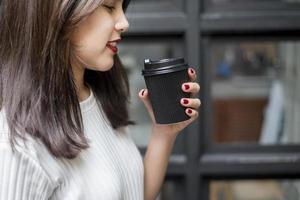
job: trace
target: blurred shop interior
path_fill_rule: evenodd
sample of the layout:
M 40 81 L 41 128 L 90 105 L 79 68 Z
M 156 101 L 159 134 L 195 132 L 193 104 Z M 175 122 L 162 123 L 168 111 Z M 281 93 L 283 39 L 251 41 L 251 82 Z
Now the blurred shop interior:
M 130 117 L 137 125 L 130 127 L 130 133 L 143 156 L 150 138 L 151 128 L 151 120 L 143 104 L 138 97 L 138 91 L 146 87 L 142 74 L 144 59 L 158 60 L 163 58 L 182 57 L 197 71 L 197 81 L 201 86 L 199 97 L 202 103 L 198 120 L 181 132 L 178 136 L 173 149 L 164 183 L 160 193 L 156 200 L 300 200 L 300 0 L 132 0 L 126 14 L 131 25 L 119 46 L 119 54 L 128 74 L 131 94 L 130 103 Z
M 131 94 L 130 114 L 137 125 L 131 128 L 131 133 L 142 154 L 146 149 L 150 135 L 150 119 L 144 106 L 137 96 L 138 91 L 146 86 L 141 73 L 144 59 L 149 58 L 153 60 L 170 57 L 184 57 L 197 72 L 197 80 L 201 85 L 200 98 L 202 102 L 199 119 L 179 135 L 173 150 L 163 188 L 157 200 L 272 200 L 300 200 L 300 41 L 300 0 L 294 0 L 132 0 L 127 13 L 130 24 L 130 30 L 125 36 L 120 48 L 120 56 L 129 75 Z

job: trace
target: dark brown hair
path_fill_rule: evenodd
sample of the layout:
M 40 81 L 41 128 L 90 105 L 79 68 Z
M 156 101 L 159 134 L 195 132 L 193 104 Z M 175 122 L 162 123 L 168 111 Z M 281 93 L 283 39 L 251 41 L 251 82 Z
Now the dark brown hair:
M 4 109 L 10 132 L 10 139 L 12 147 L 17 143 L 16 136 L 25 140 L 24 133 L 29 134 L 35 138 L 40 139 L 55 157 L 75 158 L 81 150 L 89 147 L 83 132 L 83 126 L 81 112 L 72 70 L 70 63 L 70 59 L 72 52 L 72 46 L 70 42 L 70 35 L 82 20 L 91 13 L 101 4 L 102 0 L 53 0 L 49 1 L 39 0 L 22 1 L 16 0 L 2 0 L 1 4 L 0 29 L 0 107 Z M 91 87 L 96 97 L 101 104 L 112 127 L 116 129 L 134 123 L 129 120 L 127 105 L 129 94 L 128 79 L 119 57 L 115 56 L 115 62 L 111 70 L 104 72 L 85 70 L 84 81 Z M 126 10 L 129 0 L 124 0 L 122 9 Z

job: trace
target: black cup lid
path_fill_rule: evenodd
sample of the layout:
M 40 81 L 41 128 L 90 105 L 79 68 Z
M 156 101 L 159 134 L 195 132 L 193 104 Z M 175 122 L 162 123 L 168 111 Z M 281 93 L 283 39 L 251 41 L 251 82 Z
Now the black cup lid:
M 146 76 L 155 75 L 173 72 L 185 69 L 187 69 L 187 65 L 188 66 L 185 62 L 184 58 L 166 58 L 168 59 L 156 60 L 158 61 L 153 61 L 149 59 L 145 59 L 144 64 L 144 70 L 142 70 L 142 75 Z
M 165 58 L 167 59 L 156 60 L 158 61 L 153 61 L 149 59 L 145 59 L 144 64 L 145 71 L 146 70 L 148 70 L 160 68 L 168 66 L 171 66 L 175 65 L 184 64 L 185 62 L 184 58 Z

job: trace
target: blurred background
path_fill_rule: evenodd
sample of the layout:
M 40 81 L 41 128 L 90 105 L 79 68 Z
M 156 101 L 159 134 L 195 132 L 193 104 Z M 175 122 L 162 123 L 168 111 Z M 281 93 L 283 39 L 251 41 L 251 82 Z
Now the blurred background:
M 144 59 L 149 58 L 154 60 L 170 57 L 184 57 L 197 72 L 201 90 L 199 97 L 202 101 L 199 120 L 183 131 L 178 137 L 171 156 L 165 181 L 158 200 L 277 200 L 300 200 L 300 6 L 300 0 L 136 0 L 132 0 L 127 13 L 131 28 L 120 45 L 120 55 L 128 73 L 131 87 L 131 99 L 130 112 L 131 118 L 137 122 L 137 126 L 131 128 L 131 134 L 143 155 L 149 141 L 150 119 L 144 106 L 137 96 L 138 91 L 146 86 L 141 73 Z

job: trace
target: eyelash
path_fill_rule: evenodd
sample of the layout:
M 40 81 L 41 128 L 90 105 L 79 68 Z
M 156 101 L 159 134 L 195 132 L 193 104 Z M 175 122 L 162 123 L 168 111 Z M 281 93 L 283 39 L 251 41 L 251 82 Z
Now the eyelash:
M 103 6 L 107 8 L 112 12 L 115 8 L 116 7 L 106 5 Z

